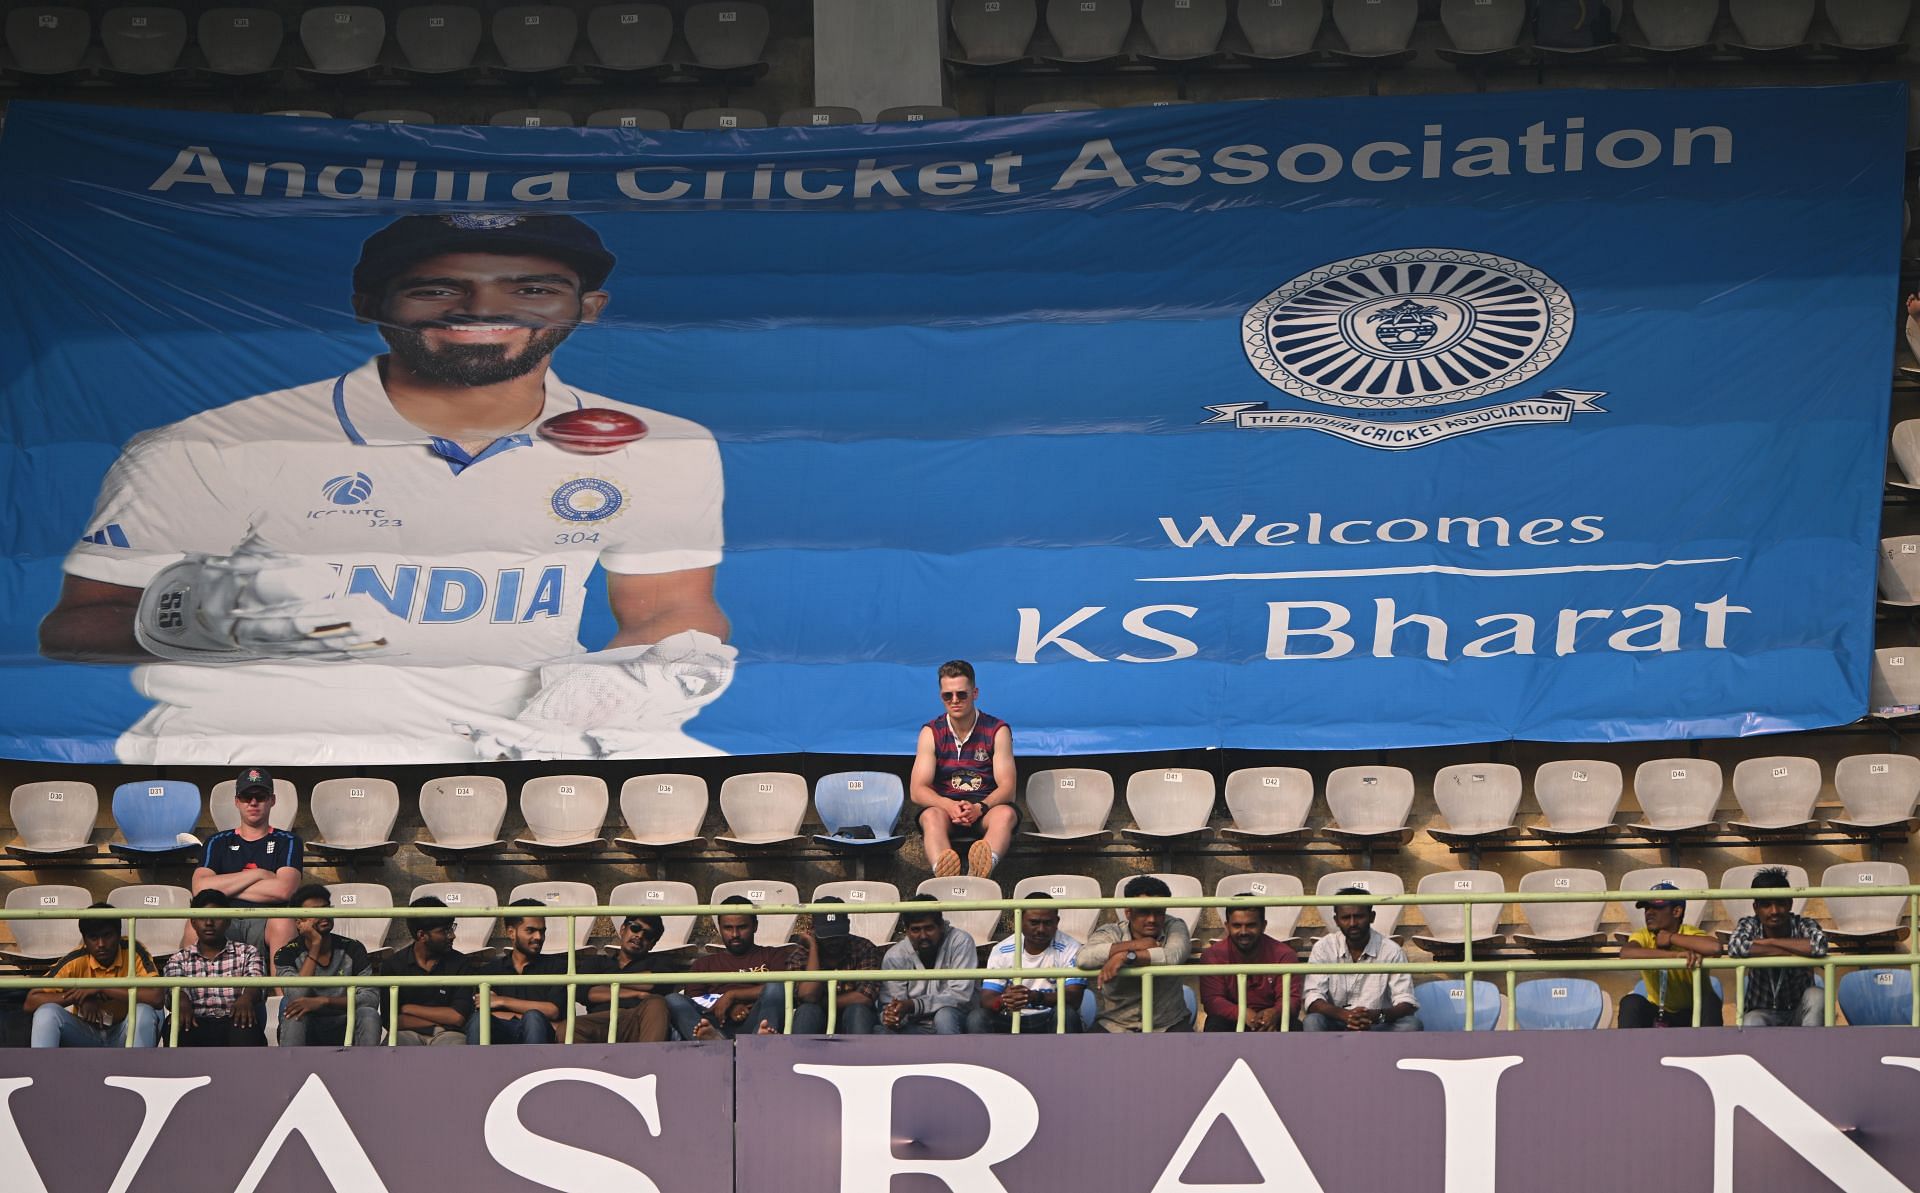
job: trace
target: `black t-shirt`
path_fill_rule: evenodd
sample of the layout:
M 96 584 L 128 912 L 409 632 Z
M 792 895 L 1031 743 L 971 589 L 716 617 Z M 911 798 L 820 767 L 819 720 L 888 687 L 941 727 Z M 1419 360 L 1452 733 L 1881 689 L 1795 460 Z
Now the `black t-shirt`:
M 427 976 L 461 976 L 472 972 L 468 955 L 457 951 L 451 951 L 431 970 L 424 969 L 415 961 L 413 948 L 409 946 L 390 954 L 380 969 L 382 976 L 404 977 Z M 474 1008 L 475 990 L 471 987 L 431 986 L 410 986 L 401 988 L 399 1000 L 402 1006 L 448 1007 L 469 1016 Z
M 576 966 L 580 973 L 604 976 L 629 973 L 672 972 L 680 967 L 668 959 L 647 954 L 631 966 L 627 965 L 624 953 L 616 949 L 610 955 L 581 957 Z M 629 996 L 632 992 L 649 991 L 660 996 L 672 992 L 676 987 L 669 984 L 622 984 L 620 993 L 623 1003 L 631 1003 Z M 596 985 L 607 984 L 596 981 Z
M 564 975 L 566 967 L 564 955 L 541 954 L 534 957 L 524 971 L 515 968 L 513 951 L 509 950 L 498 958 L 469 972 L 490 975 L 513 975 L 517 974 Z M 568 1002 L 565 984 L 496 986 L 493 990 L 494 995 L 536 1002 L 551 1002 L 564 1016 Z M 578 988 L 583 991 L 588 983 L 581 982 Z

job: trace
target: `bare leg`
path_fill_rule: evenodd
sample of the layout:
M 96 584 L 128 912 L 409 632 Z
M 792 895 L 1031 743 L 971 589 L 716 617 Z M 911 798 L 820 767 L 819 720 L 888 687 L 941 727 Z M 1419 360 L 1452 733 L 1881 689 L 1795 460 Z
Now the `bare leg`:
M 982 838 L 970 852 L 970 872 L 977 877 L 988 877 L 1000 859 L 1004 859 L 1009 851 L 1013 831 L 1017 818 L 1013 808 L 1002 805 L 987 809 L 982 820 Z
M 279 951 L 292 941 L 295 935 L 295 921 L 290 918 L 275 918 L 267 920 L 264 931 L 266 947 L 265 963 L 270 967 L 273 959 Z
M 928 864 L 935 874 L 941 876 L 951 876 L 959 872 L 959 859 L 950 846 L 949 829 L 950 819 L 945 810 L 938 808 L 924 808 L 919 817 Z M 947 873 L 942 875 L 943 862 Z

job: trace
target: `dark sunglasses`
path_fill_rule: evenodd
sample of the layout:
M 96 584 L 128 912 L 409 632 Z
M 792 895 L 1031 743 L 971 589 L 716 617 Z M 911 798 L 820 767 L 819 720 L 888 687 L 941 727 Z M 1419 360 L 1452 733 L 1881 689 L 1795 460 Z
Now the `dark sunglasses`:
M 266 802 L 271 800 L 275 797 L 269 792 L 255 790 L 239 794 L 236 798 L 242 802 Z
M 971 698 L 972 693 L 967 691 L 960 692 L 941 692 L 940 696 L 943 702 L 957 702 L 966 700 Z

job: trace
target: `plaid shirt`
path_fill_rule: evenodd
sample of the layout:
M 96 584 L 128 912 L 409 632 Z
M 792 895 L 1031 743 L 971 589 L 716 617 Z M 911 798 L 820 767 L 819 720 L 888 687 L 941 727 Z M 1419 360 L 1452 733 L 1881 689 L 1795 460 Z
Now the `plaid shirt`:
M 1763 1010 L 1786 1014 L 1793 1012 L 1811 984 L 1815 971 L 1809 967 L 1755 968 L 1748 971 L 1744 1012 Z M 1822 958 L 1828 955 L 1828 939 L 1817 922 L 1805 916 L 1789 914 L 1787 937 L 1807 939 L 1813 957 Z M 1750 956 L 1753 943 L 1764 936 L 1758 917 L 1749 915 L 1739 921 L 1729 941 L 1727 952 L 1728 957 L 1741 958 Z
M 163 974 L 170 977 L 263 977 L 265 973 L 260 953 L 251 944 L 229 941 L 216 957 L 208 960 L 196 946 L 184 948 L 172 954 L 165 963 Z M 230 1019 L 240 992 L 238 987 L 202 987 L 188 989 L 186 993 L 196 1019 Z

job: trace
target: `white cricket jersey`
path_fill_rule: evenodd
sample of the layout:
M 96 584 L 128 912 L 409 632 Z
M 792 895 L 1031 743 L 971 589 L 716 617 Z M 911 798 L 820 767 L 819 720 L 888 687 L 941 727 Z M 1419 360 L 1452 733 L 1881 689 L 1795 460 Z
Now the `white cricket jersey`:
M 273 550 L 326 563 L 336 571 L 342 620 L 377 628 L 389 648 L 367 661 L 140 665 L 133 674 L 137 689 L 157 703 L 117 744 L 122 762 L 314 764 L 474 760 L 474 746 L 452 727 L 465 714 L 515 715 L 538 685 L 537 663 L 578 653 L 586 581 L 597 562 L 615 574 L 659 574 L 712 566 L 721 561 L 723 482 L 717 447 L 707 429 L 688 420 L 573 389 L 547 373 L 545 409 L 524 431 L 500 439 L 475 456 L 404 421 L 386 396 L 375 359 L 346 375 L 237 401 L 134 437 L 109 472 L 86 535 L 63 564 L 68 574 L 138 589 L 190 551 L 224 557 L 251 536 Z M 574 455 L 535 437 L 531 430 L 548 416 L 585 407 L 606 407 L 633 413 L 647 425 L 646 437 L 606 455 Z
M 1049 948 L 1041 954 L 1025 953 L 1022 935 L 1017 933 L 995 944 L 989 955 L 987 966 L 989 970 L 1013 971 L 1014 963 L 1014 949 L 1022 949 L 1021 968 L 1025 969 L 1073 967 L 1080 947 L 1079 942 L 1064 933 L 1057 932 Z M 1054 978 L 1028 978 L 1013 980 L 1010 971 L 1006 977 L 982 979 L 981 985 L 984 990 L 1003 991 L 1009 984 L 1023 986 L 1034 991 L 1051 991 L 1054 987 Z M 1051 1008 L 1029 1007 L 1021 1013 L 1028 1015 L 1051 1014 Z

